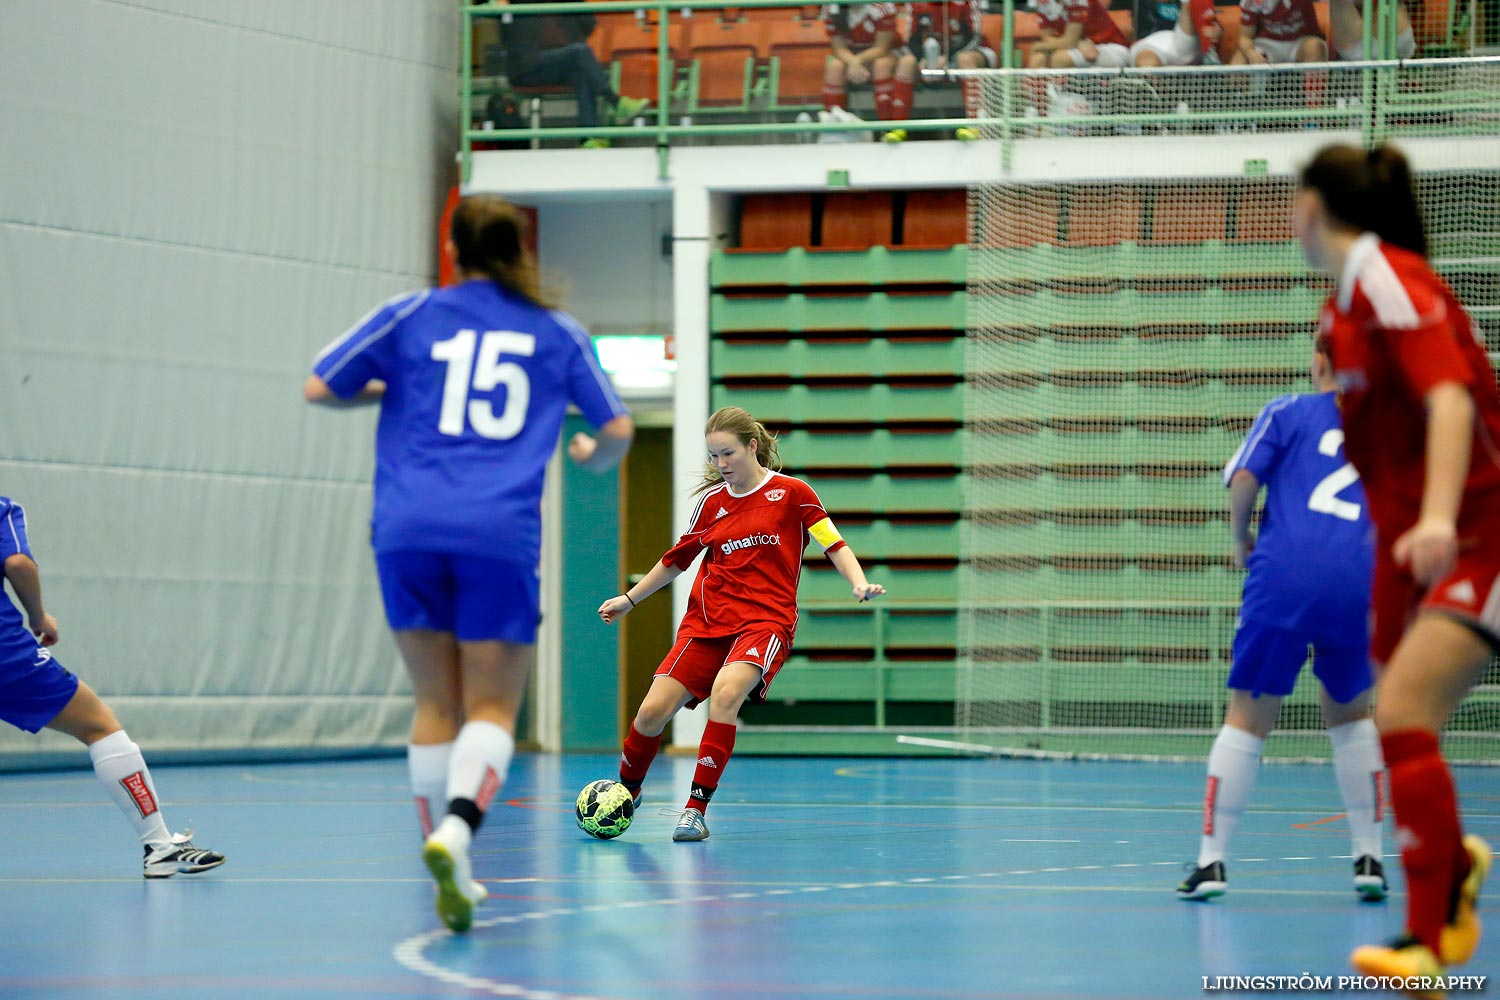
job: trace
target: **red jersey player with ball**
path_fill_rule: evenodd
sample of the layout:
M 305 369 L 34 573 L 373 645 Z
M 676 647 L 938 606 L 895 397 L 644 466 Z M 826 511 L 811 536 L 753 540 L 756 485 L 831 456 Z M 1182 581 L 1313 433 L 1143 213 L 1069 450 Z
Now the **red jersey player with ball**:
M 1396 148 L 1335 146 L 1322 149 L 1302 173 L 1293 221 L 1309 261 L 1335 278 L 1334 293 L 1323 310 L 1320 336 L 1335 367 L 1348 456 L 1364 481 L 1378 535 L 1374 576 L 1372 657 L 1385 665 L 1378 680 L 1375 716 L 1387 767 L 1396 831 L 1407 879 L 1406 931 L 1387 945 L 1359 947 L 1350 960 L 1365 975 L 1403 977 L 1442 976 L 1444 967 L 1469 961 L 1480 941 L 1476 899 L 1491 862 L 1490 847 L 1476 836 L 1463 837 L 1454 783 L 1441 751 L 1438 734 L 1500 647 L 1500 394 L 1478 330 L 1452 291 L 1426 261 L 1427 241 L 1408 163 Z
M 747 698 L 761 702 L 788 654 L 797 622 L 796 595 L 804 548 L 813 540 L 852 587 L 852 597 L 861 602 L 886 593 L 884 586 L 868 583 L 856 557 L 841 537 L 809 484 L 776 471 L 780 464 L 774 437 L 745 410 L 729 406 L 712 414 L 705 429 L 709 461 L 699 501 L 687 531 L 639 583 L 603 603 L 597 613 L 611 624 L 683 573 L 701 553 L 703 557 L 675 643 L 662 662 L 623 745 L 620 780 L 637 799 L 646 774 L 659 749 L 664 728 L 680 709 L 709 701 L 709 711 L 689 798 L 672 835 L 674 841 L 702 841 L 710 835 L 704 816 L 733 750 L 738 712 Z

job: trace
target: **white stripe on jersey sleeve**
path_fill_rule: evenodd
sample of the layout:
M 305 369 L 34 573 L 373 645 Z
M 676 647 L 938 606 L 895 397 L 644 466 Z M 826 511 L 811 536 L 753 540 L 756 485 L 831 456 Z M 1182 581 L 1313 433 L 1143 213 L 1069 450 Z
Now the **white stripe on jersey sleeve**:
M 1439 298 L 1437 311 L 1428 316 L 1420 315 L 1407 290 L 1383 253 L 1376 252 L 1369 254 L 1359 274 L 1359 282 L 1374 310 L 1377 320 L 1382 327 L 1389 329 L 1414 329 L 1438 323 L 1446 315 L 1446 304 Z
M 693 533 L 693 527 L 697 524 L 699 516 L 703 508 L 711 497 L 728 488 L 726 482 L 712 488 L 703 493 L 693 511 L 684 533 Z
M 611 409 L 615 416 L 620 416 L 628 413 L 619 399 L 618 394 L 599 363 L 590 338 L 586 330 L 570 315 L 560 310 L 553 310 L 548 313 L 565 330 L 571 334 L 576 344 L 585 357 L 596 380 L 603 391 L 606 399 L 610 401 Z
M 334 353 L 361 330 L 380 311 L 406 299 L 411 298 L 410 302 L 399 310 L 390 321 L 364 338 L 323 376 L 326 380 L 337 374 L 350 358 L 359 354 L 372 343 L 386 335 L 403 319 L 417 309 L 431 295 L 431 289 L 424 289 L 417 292 L 409 292 L 393 297 L 362 317 L 360 321 L 324 348 L 314 359 L 313 368 Z
M 6 515 L 6 523 L 11 535 L 14 548 L 17 554 L 24 554 L 24 548 L 21 543 L 20 534 L 15 523 L 18 515 L 24 531 L 25 519 L 24 507 L 12 500 Z
M 1298 396 L 1285 396 L 1274 400 L 1263 409 L 1253 424 L 1245 440 L 1226 464 L 1222 471 L 1224 485 L 1229 485 L 1234 473 L 1244 466 L 1269 429 L 1276 414 L 1291 405 L 1297 400 Z

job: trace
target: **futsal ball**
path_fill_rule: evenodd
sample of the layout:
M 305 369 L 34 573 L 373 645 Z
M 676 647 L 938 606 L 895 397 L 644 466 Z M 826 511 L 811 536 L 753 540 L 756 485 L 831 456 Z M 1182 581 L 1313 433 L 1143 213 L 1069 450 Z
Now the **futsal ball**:
M 610 780 L 600 780 L 587 785 L 578 795 L 575 809 L 578 826 L 592 837 L 605 840 L 614 838 L 625 832 L 633 820 L 634 806 L 632 795 L 623 784 Z

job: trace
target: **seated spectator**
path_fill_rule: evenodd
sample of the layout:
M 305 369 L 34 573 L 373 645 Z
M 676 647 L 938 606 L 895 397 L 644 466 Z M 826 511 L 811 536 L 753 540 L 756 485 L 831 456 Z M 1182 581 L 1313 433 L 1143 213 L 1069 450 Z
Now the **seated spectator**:
M 877 118 L 887 121 L 908 119 L 913 98 L 914 62 L 908 65 L 903 76 L 896 73 L 897 62 L 908 53 L 897 26 L 897 9 L 894 3 L 847 4 L 825 7 L 824 20 L 832 51 L 826 62 L 823 101 L 826 112 L 847 110 L 847 85 L 874 84 Z
M 1221 62 L 1217 48 L 1224 34 L 1215 14 L 1212 0 L 1146 0 L 1140 6 L 1136 28 L 1139 39 L 1130 49 L 1134 65 L 1142 67 L 1195 65 L 1200 62 L 1211 65 Z
M 627 124 L 650 105 L 650 100 L 622 97 L 610 88 L 608 77 L 586 40 L 596 27 L 596 18 L 592 14 L 515 16 L 503 28 L 507 75 L 511 85 L 521 87 L 560 85 L 572 86 L 576 96 L 578 126 L 586 128 L 598 125 L 600 101 L 608 108 L 613 124 Z M 608 140 L 593 137 L 582 144 L 593 147 L 609 146 Z M 494 0 L 501 5 L 545 2 L 541 0 Z
M 1364 0 L 1329 0 L 1330 36 L 1339 59 L 1357 61 L 1364 58 L 1363 43 L 1363 14 Z M 1398 58 L 1407 59 L 1414 57 L 1418 48 L 1411 20 L 1405 3 L 1397 3 L 1397 33 L 1395 54 Z M 1372 58 L 1380 58 L 1378 43 L 1379 34 L 1378 26 L 1373 38 L 1376 44 L 1371 54 Z
M 907 52 L 897 60 L 895 75 L 897 82 L 917 77 L 919 51 L 923 70 L 995 68 L 998 64 L 997 53 L 986 44 L 982 32 L 982 15 L 978 0 L 949 0 L 945 2 L 912 3 L 910 7 L 910 44 Z M 978 118 L 980 87 L 974 80 L 963 83 L 966 116 Z M 977 130 L 961 126 L 954 135 L 961 140 L 978 139 Z M 907 134 L 903 128 L 888 131 L 884 137 L 887 142 L 903 141 Z
M 999 64 L 996 52 L 986 44 L 982 32 L 982 16 L 978 0 L 949 0 L 949 2 L 911 3 L 910 52 L 903 59 L 917 60 L 920 53 L 922 68 L 927 70 L 993 68 Z
M 1232 65 L 1326 61 L 1328 49 L 1316 16 L 1313 0 L 1241 0 L 1241 29 L 1237 50 L 1229 57 Z
M 1097 0 L 1041 0 L 1036 9 L 1039 16 L 1039 40 L 1033 43 L 1027 58 L 1028 68 L 1047 68 L 1124 67 L 1130 64 L 1129 39 L 1110 16 L 1104 4 Z

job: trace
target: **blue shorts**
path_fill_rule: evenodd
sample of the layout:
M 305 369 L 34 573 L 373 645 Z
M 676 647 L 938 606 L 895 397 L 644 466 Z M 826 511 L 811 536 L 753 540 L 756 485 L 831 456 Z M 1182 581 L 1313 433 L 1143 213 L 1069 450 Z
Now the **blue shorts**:
M 1257 698 L 1263 694 L 1289 696 L 1308 655 L 1309 645 L 1314 649 L 1314 673 L 1333 699 L 1341 705 L 1348 702 L 1374 685 L 1368 643 L 1331 643 L 1304 633 L 1242 620 L 1237 627 L 1233 645 L 1233 663 L 1226 685 L 1231 689 L 1247 691 Z
M 36 733 L 53 721 L 73 697 L 79 687 L 79 679 L 56 661 L 49 650 L 41 647 L 32 640 L 28 642 L 0 642 L 0 719 L 27 732 Z
M 534 568 L 510 561 L 450 553 L 404 550 L 376 554 L 376 563 L 388 623 L 393 630 L 422 629 L 453 633 L 461 641 L 497 640 L 534 645 L 539 619 L 539 578 Z

